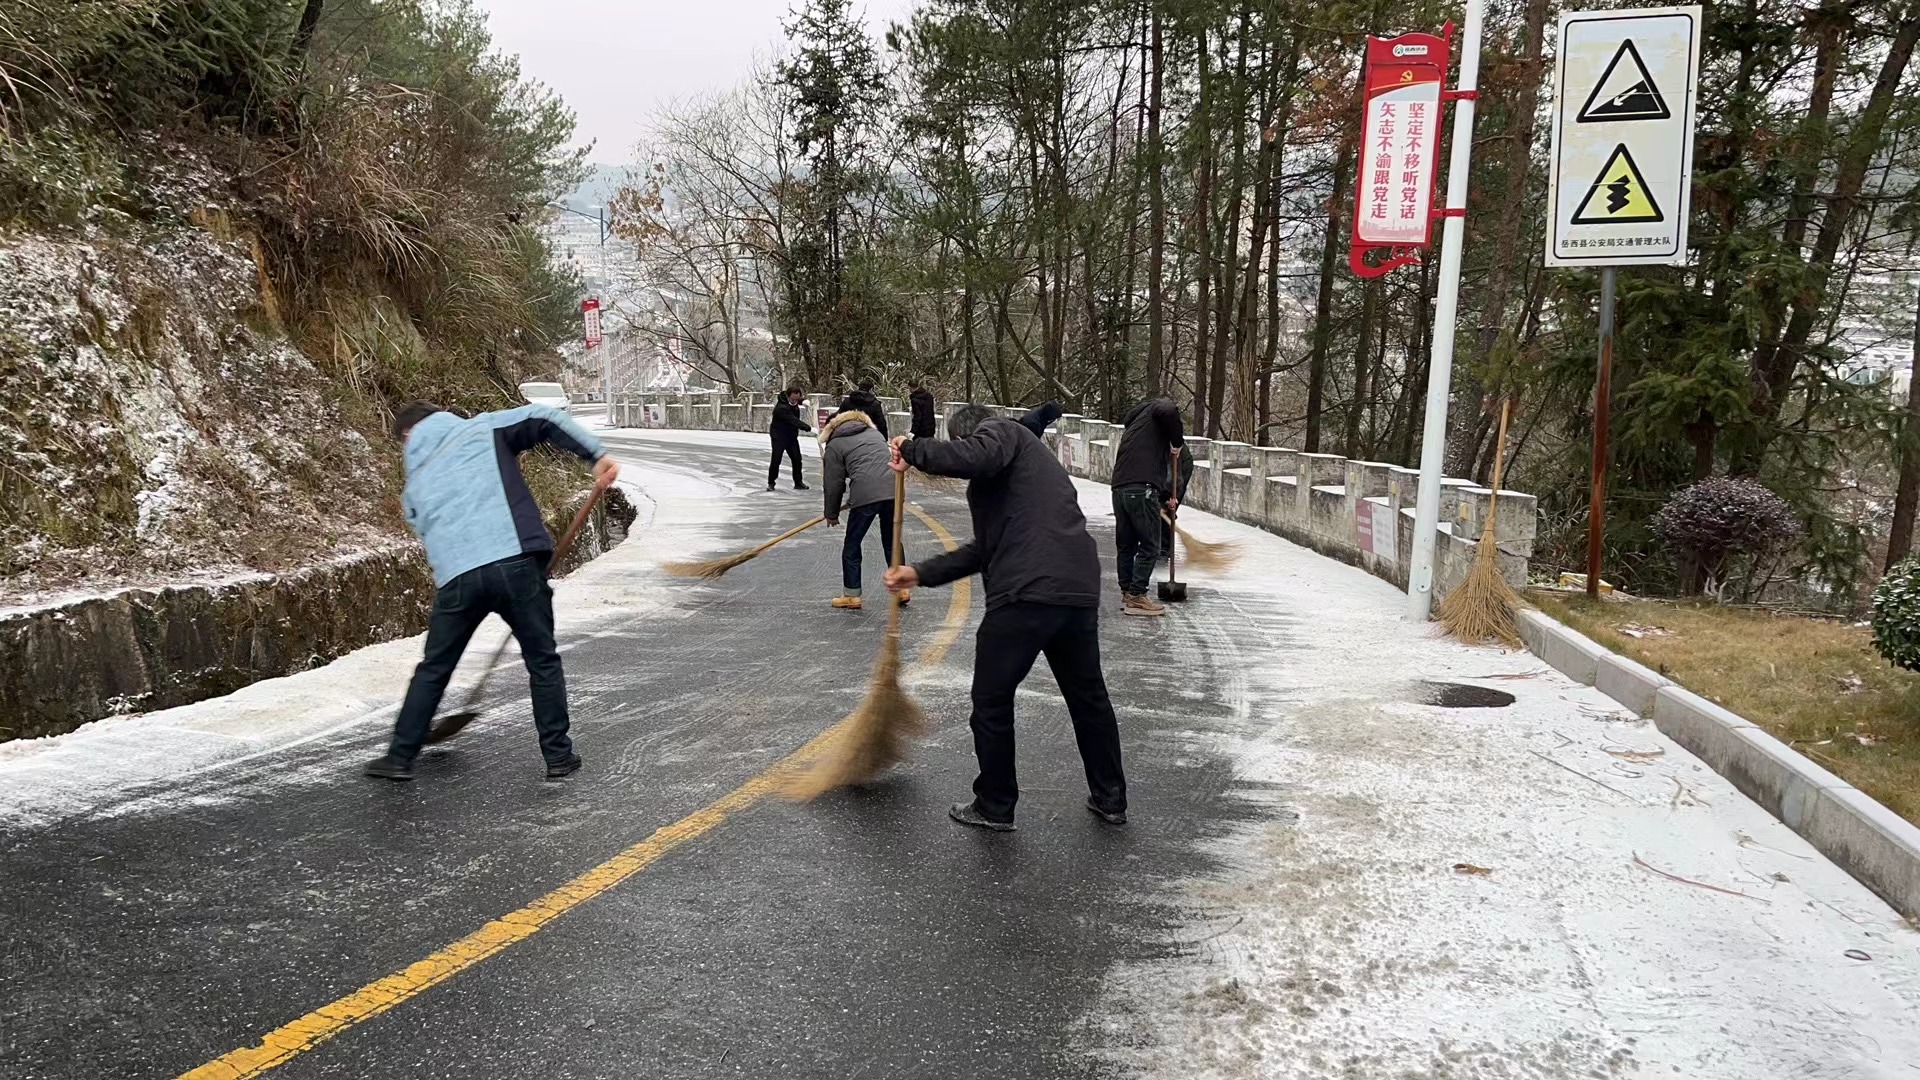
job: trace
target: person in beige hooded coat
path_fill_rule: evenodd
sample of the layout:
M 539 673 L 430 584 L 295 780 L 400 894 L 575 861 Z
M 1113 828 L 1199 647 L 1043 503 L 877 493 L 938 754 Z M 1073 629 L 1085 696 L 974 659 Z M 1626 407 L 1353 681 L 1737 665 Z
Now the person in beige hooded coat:
M 854 609 L 862 608 L 862 541 L 877 520 L 884 566 L 890 561 L 894 526 L 894 487 L 888 442 L 866 414 L 856 409 L 837 414 L 819 431 L 824 482 L 824 515 L 829 526 L 838 526 L 845 508 L 847 529 L 842 552 L 843 592 L 831 602 L 837 608 Z

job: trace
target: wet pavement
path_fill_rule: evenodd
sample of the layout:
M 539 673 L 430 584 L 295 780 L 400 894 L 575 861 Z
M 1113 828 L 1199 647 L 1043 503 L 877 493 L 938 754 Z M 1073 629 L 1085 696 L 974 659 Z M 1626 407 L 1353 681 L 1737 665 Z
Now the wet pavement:
M 757 800 L 527 938 L 286 1060 L 274 1077 L 1098 1077 L 1118 1074 L 1100 1048 L 1129 1039 L 1100 1010 L 1104 974 L 1180 950 L 1174 882 L 1211 872 L 1206 842 L 1262 811 L 1194 732 L 1231 719 L 1235 705 L 1203 688 L 1233 684 L 1201 651 L 1167 667 L 1160 628 L 1103 611 L 1103 647 L 1125 742 L 1133 821 L 1105 827 L 1082 808 L 1085 789 L 1066 714 L 1042 664 L 1020 697 L 1021 832 L 989 836 L 949 823 L 945 806 L 966 796 L 974 765 L 964 715 L 979 592 L 959 611 L 944 590 L 926 590 L 907 614 L 910 658 L 952 613 L 968 623 L 941 664 L 914 685 L 935 726 L 909 762 L 872 787 L 802 804 Z M 47 826 L 0 826 L 0 1075 L 19 1078 L 170 1077 L 192 1070 L 429 955 L 737 789 L 808 742 L 858 703 L 886 611 L 835 611 L 840 533 L 819 528 L 712 583 L 660 578 L 666 599 L 610 626 L 563 639 L 582 772 L 561 783 L 544 781 L 516 661 L 492 683 L 475 726 L 423 758 L 411 785 L 363 780 L 357 767 L 380 751 L 391 714 L 167 786 L 166 798 L 116 802 Z M 752 545 L 818 512 L 817 491 L 765 493 L 760 452 L 615 439 L 621 455 L 738 485 L 737 508 L 698 551 L 649 552 L 634 572 L 658 577 L 657 559 L 710 556 Z M 958 537 L 968 530 L 960 496 L 926 491 L 916 500 Z M 877 541 L 868 540 L 868 596 L 879 596 Z M 910 547 L 937 543 L 910 518 Z M 1108 525 L 1094 524 L 1105 557 L 1112 558 Z

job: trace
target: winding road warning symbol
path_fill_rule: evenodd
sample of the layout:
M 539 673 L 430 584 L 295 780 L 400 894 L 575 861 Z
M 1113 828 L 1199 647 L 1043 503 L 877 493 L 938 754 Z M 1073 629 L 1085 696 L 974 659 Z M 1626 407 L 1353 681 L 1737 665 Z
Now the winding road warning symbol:
M 1576 118 L 1578 123 L 1593 123 L 1634 120 L 1666 120 L 1672 115 L 1666 100 L 1657 87 L 1632 39 L 1622 41 Z
M 1664 221 L 1664 215 L 1656 202 L 1625 144 L 1618 144 L 1571 219 L 1571 224 L 1626 224 Z

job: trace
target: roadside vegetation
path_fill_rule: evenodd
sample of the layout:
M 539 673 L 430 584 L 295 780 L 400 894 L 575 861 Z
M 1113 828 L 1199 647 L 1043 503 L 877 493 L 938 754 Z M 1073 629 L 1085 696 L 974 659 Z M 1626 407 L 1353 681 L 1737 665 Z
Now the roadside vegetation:
M 1619 599 L 1592 602 L 1583 595 L 1535 589 L 1526 598 L 1559 621 L 1748 719 L 1914 823 L 1920 824 L 1920 673 L 1899 669 L 1876 655 L 1869 628 L 1849 620 L 1698 602 L 1681 603 Z
M 566 149 L 574 124 L 565 106 L 491 49 L 482 12 L 462 0 L 5 0 L 0 6 L 0 392 L 0 594 L 217 567 L 276 568 L 399 534 L 396 457 L 383 432 L 396 402 L 422 396 L 470 410 L 507 405 L 518 380 L 558 369 L 554 345 L 574 329 L 578 284 L 558 274 L 538 228 L 547 202 L 579 180 L 586 152 Z

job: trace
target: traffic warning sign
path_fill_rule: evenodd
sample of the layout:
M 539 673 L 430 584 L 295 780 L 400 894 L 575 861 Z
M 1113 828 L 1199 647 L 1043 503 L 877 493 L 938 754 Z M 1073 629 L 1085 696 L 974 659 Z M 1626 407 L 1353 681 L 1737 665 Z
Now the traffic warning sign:
M 1576 118 L 1579 123 L 1637 120 L 1663 120 L 1671 117 L 1671 111 L 1640 56 L 1632 38 L 1622 42 Z
M 1637 167 L 1626 145 L 1621 143 L 1615 149 L 1571 219 L 1573 225 L 1661 222 L 1664 216 Z
M 1562 13 L 1555 59 L 1546 249 L 1547 266 L 1685 265 L 1689 255 L 1687 240 L 1702 8 L 1695 6 Z

